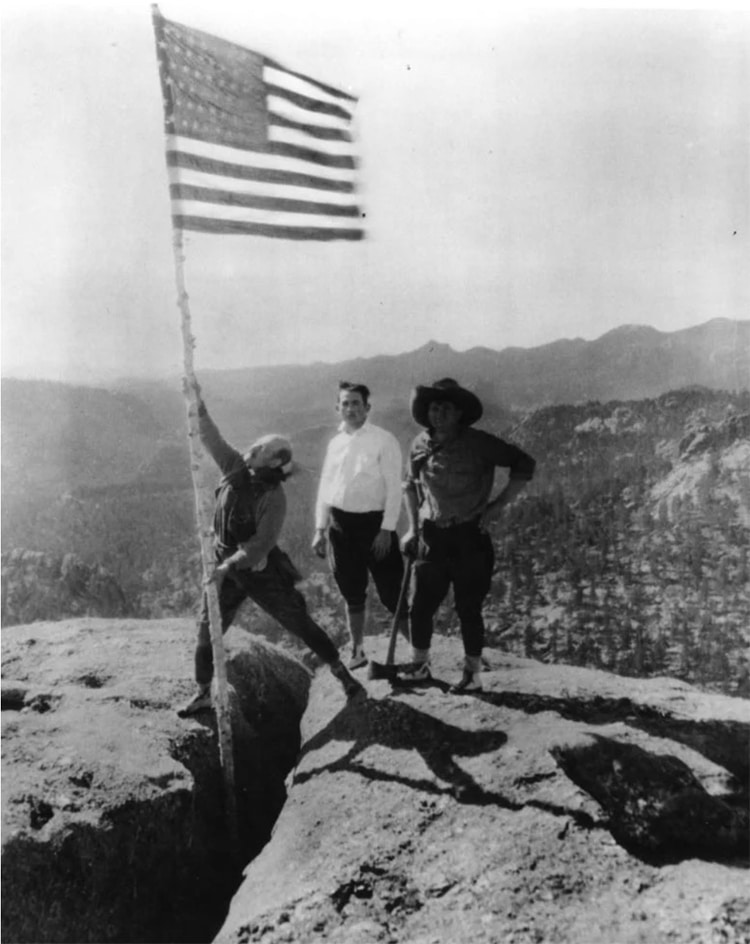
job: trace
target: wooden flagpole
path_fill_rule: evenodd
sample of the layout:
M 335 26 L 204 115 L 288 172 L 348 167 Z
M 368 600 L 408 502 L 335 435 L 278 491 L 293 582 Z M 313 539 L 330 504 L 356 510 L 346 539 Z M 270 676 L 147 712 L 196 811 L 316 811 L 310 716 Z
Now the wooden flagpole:
M 213 545 L 213 499 L 199 481 L 202 454 L 198 426 L 194 356 L 195 339 L 192 333 L 191 317 L 184 277 L 184 257 L 182 229 L 173 225 L 173 244 L 178 306 L 181 312 L 184 370 L 183 390 L 186 402 L 191 473 L 194 491 L 204 580 L 204 590 L 208 604 L 209 625 L 217 696 L 215 700 L 220 759 L 225 789 L 225 808 L 229 845 L 236 862 L 239 862 L 237 800 L 235 787 L 232 727 L 228 701 L 228 689 L 220 607 L 216 582 L 208 580 L 215 568 Z M 162 48 L 162 23 L 158 6 L 153 4 L 152 14 L 165 107 L 166 126 L 170 130 L 171 112 L 171 91 L 168 78 L 168 64 Z
M 236 856 L 238 835 L 232 728 L 228 700 L 228 688 L 221 616 L 216 581 L 208 581 L 215 568 L 213 544 L 213 505 L 210 494 L 202 487 L 198 477 L 202 456 L 198 427 L 197 404 L 193 391 L 196 382 L 193 356 L 195 341 L 192 331 L 188 297 L 185 287 L 182 230 L 174 227 L 173 240 L 178 299 L 181 316 L 184 364 L 184 390 L 187 409 L 191 470 L 195 497 L 204 581 L 204 589 L 207 598 L 210 634 L 213 656 L 216 691 L 215 707 L 217 723 L 220 757 L 225 789 L 226 818 L 230 844 Z

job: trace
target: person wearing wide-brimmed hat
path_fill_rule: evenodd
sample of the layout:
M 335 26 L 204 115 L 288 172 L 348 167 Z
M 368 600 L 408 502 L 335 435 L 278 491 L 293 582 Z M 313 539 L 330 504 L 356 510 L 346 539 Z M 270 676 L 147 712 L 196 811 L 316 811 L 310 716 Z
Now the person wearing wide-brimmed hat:
M 410 525 L 401 542 L 405 553 L 415 553 L 409 599 L 409 612 L 413 665 L 406 678 L 421 680 L 430 679 L 429 655 L 433 628 L 433 617 L 452 585 L 465 653 L 464 673 L 452 692 L 481 691 L 481 658 L 484 641 L 483 603 L 489 591 L 494 564 L 494 548 L 486 528 L 527 484 L 534 474 L 535 460 L 520 448 L 474 426 L 484 411 L 479 397 L 449 377 L 427 386 L 417 386 L 411 396 L 411 413 L 416 422 L 425 428 L 413 441 L 407 466 L 405 501 Z M 509 468 L 509 481 L 495 498 L 491 498 L 496 467 Z
M 341 662 L 337 648 L 322 628 L 310 617 L 304 597 L 294 585 L 302 578 L 287 555 L 277 546 L 286 514 L 286 499 L 282 484 L 292 470 L 292 447 L 287 437 L 273 434 L 257 439 L 243 455 L 226 442 L 208 413 L 196 381 L 193 388 L 198 418 L 198 431 L 202 444 L 221 470 L 222 477 L 216 492 L 214 523 L 215 568 L 209 579 L 217 582 L 222 631 L 227 631 L 243 602 L 249 598 L 310 647 L 330 667 L 350 699 L 365 690 Z M 204 593 L 195 654 L 195 675 L 198 693 L 177 713 L 184 717 L 211 707 L 211 684 L 213 676 L 213 655 L 210 637 L 207 599 Z

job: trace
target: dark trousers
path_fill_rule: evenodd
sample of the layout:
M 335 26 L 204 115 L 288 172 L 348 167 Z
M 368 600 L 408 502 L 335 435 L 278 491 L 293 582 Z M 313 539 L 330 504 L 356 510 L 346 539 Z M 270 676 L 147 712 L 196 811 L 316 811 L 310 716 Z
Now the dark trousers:
M 324 630 L 313 621 L 308 612 L 305 597 L 295 588 L 292 578 L 280 571 L 273 558 L 269 558 L 269 563 L 264 571 L 234 570 L 223 579 L 219 591 L 219 602 L 223 634 L 229 628 L 241 604 L 248 598 L 252 600 L 290 632 L 302 641 L 326 663 L 331 664 L 339 658 L 338 650 Z M 195 677 L 199 685 L 209 685 L 213 676 L 213 654 L 210 637 L 207 599 L 205 593 L 198 623 L 198 635 L 195 653 Z
M 409 597 L 409 614 L 412 643 L 415 648 L 425 650 L 430 648 L 433 630 L 433 617 L 452 585 L 456 610 L 459 619 L 465 654 L 474 657 L 481 655 L 484 644 L 483 602 L 489 590 L 494 566 L 494 551 L 490 537 L 473 522 L 439 529 L 429 521 L 424 521 L 419 541 L 417 557 L 413 565 Z
M 354 513 L 332 508 L 329 532 L 330 558 L 334 578 L 350 612 L 361 612 L 365 608 L 368 580 L 371 575 L 381 602 L 393 614 L 397 608 L 404 567 L 397 537 L 394 531 L 391 536 L 391 546 L 383 559 L 377 560 L 372 551 L 372 543 L 382 527 L 383 512 Z

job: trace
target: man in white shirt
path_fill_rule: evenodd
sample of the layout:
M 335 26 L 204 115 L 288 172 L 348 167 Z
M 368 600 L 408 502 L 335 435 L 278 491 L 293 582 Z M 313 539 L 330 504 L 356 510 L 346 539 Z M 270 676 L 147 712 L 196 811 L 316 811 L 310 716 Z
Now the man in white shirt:
M 380 600 L 393 615 L 396 611 L 404 566 L 395 532 L 402 500 L 402 453 L 398 442 L 393 434 L 368 422 L 370 390 L 362 383 L 340 382 L 337 409 L 341 419 L 338 433 L 329 443 L 321 475 L 315 511 L 315 534 L 311 545 L 318 556 L 324 557 L 330 542 L 330 559 L 335 579 L 346 604 L 347 622 L 352 644 L 352 657 L 348 667 L 358 668 L 367 664 L 364 646 L 368 574 L 373 578 Z M 402 613 L 403 631 L 406 636 L 406 613 Z

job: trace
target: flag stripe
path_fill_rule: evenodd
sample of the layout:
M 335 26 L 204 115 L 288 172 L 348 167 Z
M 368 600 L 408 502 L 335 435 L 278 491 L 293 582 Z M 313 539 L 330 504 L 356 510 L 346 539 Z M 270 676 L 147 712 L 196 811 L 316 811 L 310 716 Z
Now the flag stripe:
M 317 128 L 330 128 L 342 131 L 350 131 L 353 122 L 344 120 L 339 117 L 312 112 L 299 107 L 288 100 L 275 95 L 269 95 L 266 102 L 270 122 L 275 115 L 280 115 L 304 125 L 308 125 Z
M 222 164 L 221 168 L 215 167 L 213 172 L 226 173 L 232 176 L 245 176 L 245 171 L 254 168 L 300 176 L 304 178 L 305 186 L 315 185 L 325 189 L 327 184 L 344 183 L 352 190 L 355 176 L 352 168 L 330 168 L 322 166 L 312 167 L 304 161 L 224 146 L 182 137 L 175 137 L 167 146 L 168 162 L 171 155 L 194 158 L 196 162 Z
M 178 183 L 170 185 L 170 191 L 173 201 L 188 200 L 219 204 L 225 207 L 241 207 L 284 212 L 359 218 L 360 212 L 356 205 L 342 205 L 246 193 L 242 193 L 220 189 Z
M 328 241 L 337 240 L 348 240 L 357 241 L 364 238 L 364 232 L 360 229 L 330 229 L 307 226 L 295 227 L 221 219 L 210 219 L 200 216 L 190 216 L 179 214 L 173 214 L 173 225 L 179 229 L 218 234 L 253 235 L 284 239 Z
M 288 157 L 327 167 L 351 169 L 355 168 L 354 159 L 349 155 L 341 155 L 325 153 L 314 148 L 288 144 L 284 142 L 269 140 L 266 153 L 277 155 L 281 157 Z
M 323 98 L 327 96 L 332 103 L 339 104 L 347 102 L 355 105 L 357 101 L 356 97 L 339 89 L 334 88 L 310 77 L 281 66 L 272 60 L 265 58 L 265 69 L 268 74 L 270 84 L 283 85 L 293 91 L 297 91 L 313 97 Z
M 216 144 L 203 137 L 197 137 L 175 136 L 172 142 L 168 142 L 168 150 L 178 150 L 212 157 L 247 166 L 277 167 L 294 171 L 310 173 L 314 168 L 316 174 L 333 178 L 354 179 L 355 162 L 351 155 L 330 155 L 316 149 L 298 147 L 278 142 L 269 142 L 264 150 Z M 310 164 L 316 165 L 313 169 Z
M 172 207 L 174 213 L 187 216 L 205 216 L 209 218 L 224 218 L 229 220 L 268 223 L 278 222 L 282 226 L 313 226 L 321 228 L 344 228 L 343 220 L 321 214 L 320 215 L 282 211 L 272 209 L 209 203 L 195 200 L 172 197 Z
M 247 162 L 247 152 L 241 152 L 242 162 L 222 160 L 199 153 L 191 147 L 189 151 L 185 150 L 167 150 L 167 164 L 171 167 L 178 168 L 183 167 L 211 174 L 217 174 L 244 180 L 264 180 L 270 183 L 285 183 L 291 186 L 310 187 L 325 191 L 336 191 L 340 193 L 354 193 L 354 176 L 351 171 L 340 171 L 336 175 L 330 168 L 321 167 L 312 168 L 304 162 L 269 158 L 267 154 L 257 154 L 255 165 Z M 195 142 L 203 145 L 208 150 L 214 149 L 203 142 Z M 229 148 L 223 148 L 221 153 L 224 157 Z M 321 174 L 329 174 L 324 178 Z
M 354 161 L 351 155 L 351 144 L 343 140 L 327 140 L 323 142 L 311 141 L 310 136 L 299 129 L 274 124 L 269 127 L 269 141 L 305 147 L 311 144 L 321 147 L 328 154 L 335 156 L 348 156 L 353 165 Z
M 312 98 L 269 83 L 267 83 L 267 87 L 269 96 L 275 96 L 287 101 L 307 112 L 341 118 L 345 120 L 351 120 L 351 113 L 336 104 L 332 104 L 327 101 Z
M 246 178 L 232 178 L 199 170 L 189 169 L 183 165 L 178 174 L 169 175 L 172 183 L 219 190 L 223 189 L 238 194 L 250 194 L 270 196 L 293 200 L 300 200 L 333 204 L 341 206 L 357 206 L 357 197 L 351 188 L 343 193 L 336 190 L 322 191 L 318 188 L 301 185 L 299 182 L 292 183 L 281 180 L 258 179 L 258 177 Z
M 274 100 L 269 99 L 269 122 L 275 126 L 294 128 L 305 132 L 312 137 L 324 140 L 352 142 L 352 136 L 348 130 L 337 125 L 324 125 L 307 123 L 304 119 L 306 114 L 298 115 L 290 109 L 281 109 Z
M 227 178 L 224 186 L 242 190 L 241 184 L 238 188 L 235 182 L 256 182 L 319 190 L 326 198 L 335 193 L 353 195 L 355 191 L 351 180 L 340 180 L 321 178 L 305 173 L 299 173 L 268 167 L 251 167 L 244 165 L 231 164 L 183 152 L 172 151 L 167 153 L 167 163 L 181 179 L 183 170 L 204 174 L 208 177 L 222 176 Z

